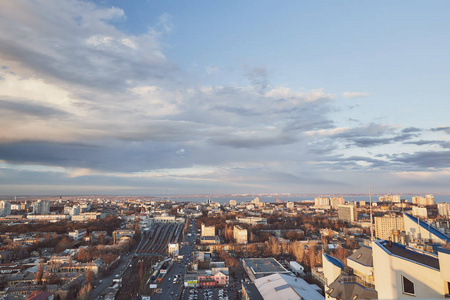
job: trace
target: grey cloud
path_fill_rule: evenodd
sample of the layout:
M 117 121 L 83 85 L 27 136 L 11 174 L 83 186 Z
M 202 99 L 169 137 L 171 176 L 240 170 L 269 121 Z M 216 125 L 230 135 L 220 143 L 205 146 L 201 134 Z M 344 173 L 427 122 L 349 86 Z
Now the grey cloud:
M 268 76 L 267 71 L 265 67 L 258 67 L 247 70 L 245 74 L 247 78 L 258 93 L 262 94 L 266 91 L 269 86 Z
M 275 147 L 280 145 L 291 144 L 297 141 L 293 136 L 286 135 L 284 134 L 263 136 L 252 136 L 250 133 L 244 136 L 240 136 L 233 134 L 229 134 L 231 135 L 226 135 L 217 137 L 213 137 L 209 140 L 214 144 L 236 148 L 252 148 L 271 147 Z
M 351 141 L 356 145 L 360 147 L 369 147 L 381 145 L 390 144 L 395 142 L 399 142 L 407 140 L 412 138 L 414 136 L 410 134 L 403 134 L 394 137 L 388 138 L 350 138 Z
M 70 115 L 68 112 L 52 107 L 38 103 L 30 102 L 24 102 L 23 99 L 16 99 L 0 98 L 0 112 L 5 111 L 9 112 L 5 115 L 12 116 L 9 114 L 20 114 L 21 117 L 26 116 L 46 117 L 44 118 L 53 117 L 66 117 Z M 18 117 L 14 116 L 16 118 Z
M 87 168 L 95 170 L 118 172 L 136 172 L 161 168 L 172 168 L 185 167 L 191 164 L 189 161 L 183 159 L 177 152 L 181 145 L 164 143 L 137 143 L 121 144 L 120 146 L 112 145 L 94 146 L 82 144 L 42 143 L 20 143 L 4 144 L 0 145 L 0 159 L 12 164 L 31 164 L 79 168 Z
M 433 128 L 430 130 L 435 132 L 439 131 L 443 131 L 448 134 L 450 134 L 450 126 L 447 126 L 443 127 L 445 126 L 441 127 Z
M 127 36 L 115 29 L 109 22 L 123 18 L 123 12 L 118 9 L 101 8 L 91 3 L 66 1 L 35 1 L 31 2 L 22 2 L 20 13 L 11 13 L 7 8 L 1 13 L 0 24 L 2 30 L 0 36 L 0 57 L 9 61 L 20 62 L 21 66 L 45 78 L 50 78 L 54 80 L 62 80 L 71 84 L 79 84 L 93 88 L 113 90 L 127 87 L 130 80 L 135 83 L 150 80 L 160 80 L 169 77 L 176 68 L 162 55 L 160 42 L 157 34 L 151 32 L 141 36 Z
M 393 161 L 421 168 L 431 169 L 435 169 L 450 168 L 450 151 L 423 151 L 410 154 L 400 154 L 396 156 L 398 157 L 393 158 Z
M 404 129 L 401 131 L 404 133 L 418 132 L 421 132 L 422 130 L 422 129 L 415 127 L 409 127 Z

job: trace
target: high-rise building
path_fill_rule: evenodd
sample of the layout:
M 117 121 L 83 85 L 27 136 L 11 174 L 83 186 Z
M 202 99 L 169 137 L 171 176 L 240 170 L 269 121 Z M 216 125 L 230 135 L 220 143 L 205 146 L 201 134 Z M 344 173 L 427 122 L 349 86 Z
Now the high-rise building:
M 248 238 L 247 229 L 244 228 L 238 225 L 235 225 L 233 229 L 233 237 L 239 245 L 240 244 L 247 244 L 248 240 Z
M 215 236 L 215 226 L 205 226 L 205 224 L 202 224 L 201 229 L 201 236 Z
M 357 215 L 356 206 L 353 204 L 346 204 L 348 205 L 343 204 L 338 206 L 338 217 L 341 221 L 342 220 L 350 222 L 354 222 L 357 221 Z
M 416 196 L 412 197 L 412 203 L 417 205 L 424 206 L 433 205 L 435 204 L 435 200 L 433 195 L 431 194 L 429 194 L 424 197 L 422 196 Z
M 431 194 L 429 194 L 425 196 L 426 201 L 426 205 L 433 205 L 435 204 L 435 200 L 433 195 Z
M 425 197 L 421 196 L 413 196 L 412 199 L 412 204 L 421 205 L 425 205 L 426 202 Z
M 450 216 L 450 204 L 448 203 L 439 203 L 437 204 L 438 210 L 439 215 L 444 216 L 442 217 L 449 218 Z
M 0 201 L 0 216 L 4 216 L 12 214 L 11 213 L 11 206 L 10 202 L 4 201 Z
M 345 204 L 345 200 L 344 197 L 330 197 L 330 204 L 332 209 L 338 209 L 338 206 L 341 205 Z
M 399 195 L 384 195 L 379 197 L 379 202 L 385 202 L 396 203 L 400 203 L 401 201 L 401 199 Z
M 42 215 L 49 214 L 50 212 L 50 203 L 47 201 L 38 200 L 32 204 L 33 210 L 33 214 Z
M 428 216 L 427 208 L 425 207 L 414 207 L 416 206 L 412 207 L 412 215 L 416 217 L 425 218 L 429 217 Z
M 325 197 L 315 197 L 314 202 L 315 200 L 315 207 L 318 208 L 330 208 L 330 202 L 329 198 Z
M 374 218 L 375 222 L 375 235 L 378 239 L 382 239 L 387 240 L 390 238 L 393 238 L 393 231 L 404 231 L 404 224 L 403 217 L 391 216 L 384 216 L 382 217 L 376 217 Z

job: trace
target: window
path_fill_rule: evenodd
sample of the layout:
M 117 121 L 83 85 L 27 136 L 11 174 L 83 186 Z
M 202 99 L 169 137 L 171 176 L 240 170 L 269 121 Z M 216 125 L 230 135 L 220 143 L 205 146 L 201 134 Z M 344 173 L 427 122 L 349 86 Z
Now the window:
M 406 294 L 415 295 L 415 290 L 414 283 L 406 277 L 402 276 L 402 283 L 403 293 Z
M 363 255 L 361 253 L 357 255 L 359 256 L 355 257 L 358 259 Z

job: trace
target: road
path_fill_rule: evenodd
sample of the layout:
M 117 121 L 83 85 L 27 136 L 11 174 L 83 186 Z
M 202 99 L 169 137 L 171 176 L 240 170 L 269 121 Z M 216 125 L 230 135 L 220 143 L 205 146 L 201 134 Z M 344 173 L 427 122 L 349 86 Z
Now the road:
M 131 260 L 131 256 L 127 255 L 126 255 L 122 257 L 121 261 L 117 267 L 113 270 L 109 276 L 101 278 L 102 282 L 100 285 L 99 283 L 96 288 L 92 290 L 88 298 L 89 300 L 93 300 L 97 298 L 106 288 L 111 286 L 113 280 L 116 275 L 119 275 L 119 277 L 123 277 L 121 275 Z
M 162 289 L 162 293 L 155 293 L 151 299 L 159 299 L 163 300 L 174 299 L 180 299 L 183 290 L 184 280 L 184 274 L 186 273 L 187 265 L 192 262 L 193 258 L 192 254 L 194 250 L 195 240 L 197 231 L 195 224 L 192 224 L 189 229 L 182 246 L 180 250 L 180 255 L 183 255 L 183 259 L 179 262 L 174 262 L 161 282 L 157 287 Z M 183 277 L 178 279 L 178 283 L 172 283 L 175 275 L 181 276 Z M 184 242 L 188 242 L 188 245 L 185 245 Z

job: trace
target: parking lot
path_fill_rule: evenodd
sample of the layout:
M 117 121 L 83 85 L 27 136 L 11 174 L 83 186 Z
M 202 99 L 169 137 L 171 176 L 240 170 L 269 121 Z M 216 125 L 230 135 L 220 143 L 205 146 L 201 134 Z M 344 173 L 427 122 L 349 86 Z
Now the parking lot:
M 194 288 L 186 289 L 183 298 L 185 300 L 229 300 L 240 299 L 240 296 L 238 292 L 239 287 L 235 288 L 229 287 L 230 288 L 214 287 L 209 288 Z

